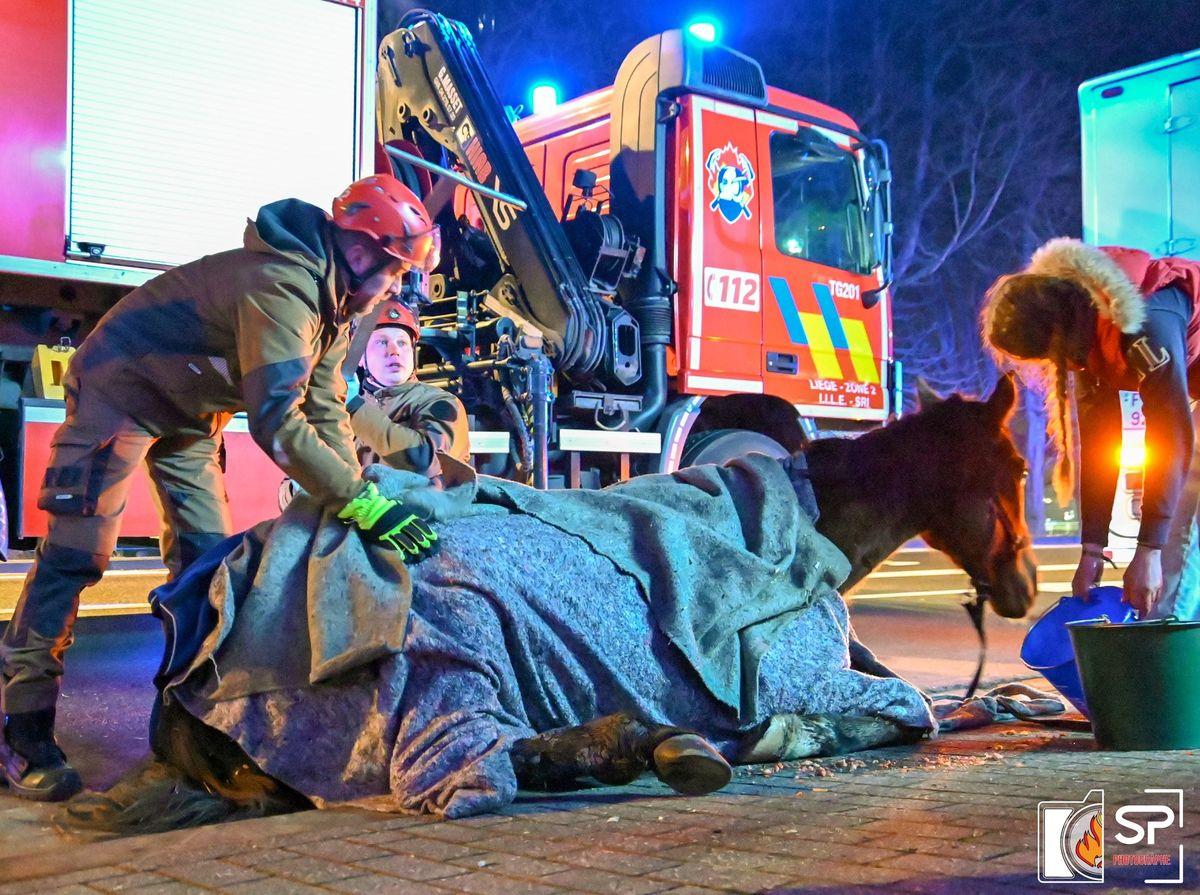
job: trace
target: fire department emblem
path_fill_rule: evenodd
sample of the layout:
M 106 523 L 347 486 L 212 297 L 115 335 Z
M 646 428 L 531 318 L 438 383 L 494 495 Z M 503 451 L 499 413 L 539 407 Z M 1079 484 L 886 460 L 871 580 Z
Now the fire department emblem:
M 744 217 L 749 220 L 752 216 L 749 205 L 754 196 L 755 173 L 748 157 L 729 142 L 724 147 L 710 150 L 705 162 L 705 168 L 708 173 L 708 185 L 713 197 L 709 209 L 717 211 L 726 222 L 732 224 Z

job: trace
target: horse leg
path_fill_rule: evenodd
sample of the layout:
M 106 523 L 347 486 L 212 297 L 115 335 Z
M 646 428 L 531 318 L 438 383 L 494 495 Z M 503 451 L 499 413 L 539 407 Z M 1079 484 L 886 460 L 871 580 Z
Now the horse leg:
M 851 670 L 873 677 L 882 678 L 889 678 L 907 681 L 907 680 L 880 661 L 868 647 L 858 639 L 851 625 L 848 645 Z M 932 706 L 932 699 L 922 688 L 916 687 L 926 704 Z
M 606 785 L 623 785 L 631 782 L 649 768 L 674 790 L 690 795 L 707 794 L 723 787 L 733 775 L 729 765 L 710 744 L 697 734 L 679 728 L 644 724 L 629 713 L 619 713 L 599 718 L 582 725 L 554 730 L 516 741 L 509 752 L 519 784 L 526 789 L 572 789 L 580 778 L 591 777 Z
M 87 793 L 66 804 L 55 820 L 64 827 L 119 833 L 162 832 L 229 820 L 285 813 L 313 807 L 306 798 L 258 769 L 236 742 L 192 716 L 174 699 L 162 705 L 150 735 L 153 754 L 142 761 L 105 793 Z
M 886 678 L 899 678 L 900 676 L 879 660 L 870 649 L 856 638 L 852 629 L 849 644 L 850 669 L 873 677 Z
M 880 716 L 775 714 L 742 736 L 738 752 L 738 763 L 748 764 L 795 760 L 803 758 L 839 755 L 866 749 L 917 741 L 925 733 L 922 729 L 910 727 Z

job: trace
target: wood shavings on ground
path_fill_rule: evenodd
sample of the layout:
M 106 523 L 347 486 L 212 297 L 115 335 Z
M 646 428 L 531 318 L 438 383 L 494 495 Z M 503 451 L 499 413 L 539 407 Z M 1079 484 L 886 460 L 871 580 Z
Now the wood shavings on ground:
M 788 771 L 797 779 L 812 778 L 824 778 L 856 772 L 871 772 L 885 770 L 894 770 L 904 773 L 917 770 L 949 769 L 979 765 L 999 760 L 1005 757 L 1001 752 L 988 750 L 969 755 L 945 753 L 925 753 L 921 754 L 845 756 L 822 759 L 807 759 L 770 765 L 741 766 L 735 769 L 738 776 L 762 777 L 785 776 Z

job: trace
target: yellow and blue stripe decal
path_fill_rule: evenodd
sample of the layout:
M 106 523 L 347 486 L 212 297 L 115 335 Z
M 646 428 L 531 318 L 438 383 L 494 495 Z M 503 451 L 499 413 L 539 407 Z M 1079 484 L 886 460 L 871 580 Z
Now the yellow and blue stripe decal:
M 795 344 L 809 347 L 818 377 L 830 379 L 845 379 L 836 351 L 848 351 L 856 380 L 864 382 L 879 383 L 880 378 L 864 323 L 858 320 L 843 320 L 839 315 L 828 283 L 813 283 L 812 288 L 821 314 L 800 312 L 789 284 L 785 278 L 774 276 L 769 278 L 770 286 L 790 339 Z

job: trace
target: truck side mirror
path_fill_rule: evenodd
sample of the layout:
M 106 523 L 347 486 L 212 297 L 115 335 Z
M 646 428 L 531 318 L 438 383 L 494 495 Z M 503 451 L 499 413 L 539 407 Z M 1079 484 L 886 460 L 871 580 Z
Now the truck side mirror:
M 884 291 L 893 284 L 893 232 L 891 190 L 892 177 L 887 146 L 882 140 L 873 140 L 868 144 L 866 156 L 869 167 L 869 180 L 874 184 L 870 198 L 873 225 L 875 233 L 875 252 L 881 268 L 881 283 L 879 287 L 861 292 L 863 307 L 869 309 L 878 304 Z
M 598 180 L 596 173 L 591 170 L 580 168 L 575 171 L 572 180 L 572 185 L 576 188 L 580 190 L 584 197 L 591 198 Z

